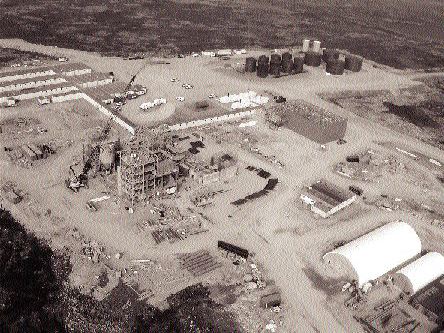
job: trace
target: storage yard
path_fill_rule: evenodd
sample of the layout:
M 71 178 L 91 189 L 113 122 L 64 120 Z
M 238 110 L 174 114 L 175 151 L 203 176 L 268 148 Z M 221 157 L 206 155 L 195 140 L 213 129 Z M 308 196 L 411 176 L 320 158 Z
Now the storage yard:
M 402 131 L 375 118 L 367 96 L 380 97 L 381 92 L 406 92 L 426 90 L 430 74 L 404 74 L 376 66 L 371 61 L 334 49 L 324 49 L 322 41 L 299 40 L 293 48 L 280 50 L 221 50 L 155 62 L 150 59 L 129 60 L 103 57 L 96 54 L 3 40 L 0 45 L 52 56 L 38 65 L 0 71 L 1 102 L 0 121 L 1 205 L 11 211 L 29 230 L 46 239 L 57 249 L 69 248 L 73 268 L 69 282 L 82 292 L 106 303 L 122 288 L 128 288 L 136 299 L 161 309 L 172 308 L 207 289 L 212 300 L 234 316 L 236 332 L 430 332 L 443 323 L 442 297 L 444 272 L 444 186 L 444 156 L 439 144 L 433 144 L 411 131 Z M 402 118 L 399 124 L 421 128 Z M 57 57 L 69 58 L 61 64 Z M 38 102 L 45 96 L 49 102 Z

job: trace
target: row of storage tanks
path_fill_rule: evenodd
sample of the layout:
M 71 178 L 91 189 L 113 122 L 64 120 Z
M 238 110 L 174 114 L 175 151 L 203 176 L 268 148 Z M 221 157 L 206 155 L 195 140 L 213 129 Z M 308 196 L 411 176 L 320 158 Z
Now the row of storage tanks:
M 363 58 L 353 55 L 348 55 L 342 56 L 338 50 L 334 49 L 324 49 L 321 53 L 320 42 L 314 41 L 312 49 L 309 49 L 309 45 L 304 39 L 303 52 L 298 53 L 293 56 L 290 52 L 286 52 L 281 55 L 277 53 L 273 53 L 270 57 L 262 55 L 257 58 L 251 57 L 246 58 L 245 67 L 245 72 L 251 73 L 256 72 L 258 77 L 266 77 L 269 75 L 280 76 L 281 72 L 289 74 L 295 74 L 302 73 L 304 64 L 308 66 L 319 67 L 323 60 L 326 64 L 326 72 L 335 75 L 342 75 L 345 69 L 355 72 L 361 71 Z

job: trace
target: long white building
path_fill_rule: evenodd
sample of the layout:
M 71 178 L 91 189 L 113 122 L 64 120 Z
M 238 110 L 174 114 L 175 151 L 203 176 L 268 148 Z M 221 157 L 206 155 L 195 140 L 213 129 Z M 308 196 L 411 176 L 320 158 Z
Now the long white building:
M 334 267 L 336 271 L 353 280 L 357 281 L 359 287 L 370 281 L 375 280 L 385 274 L 418 255 L 421 251 L 421 242 L 415 230 L 408 224 L 404 222 L 392 222 L 366 234 L 332 251 L 325 254 L 323 258 L 327 263 Z

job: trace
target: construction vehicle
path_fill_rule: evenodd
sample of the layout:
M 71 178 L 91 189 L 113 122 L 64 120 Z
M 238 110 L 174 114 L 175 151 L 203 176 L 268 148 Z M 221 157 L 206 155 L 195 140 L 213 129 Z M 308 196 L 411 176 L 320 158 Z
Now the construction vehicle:
M 88 178 L 86 174 L 82 171 L 82 173 L 78 175 L 76 175 L 73 167 L 79 163 L 76 163 L 70 166 L 70 170 L 72 174 L 71 178 L 65 180 L 65 186 L 75 192 L 78 192 L 81 187 L 88 187 Z

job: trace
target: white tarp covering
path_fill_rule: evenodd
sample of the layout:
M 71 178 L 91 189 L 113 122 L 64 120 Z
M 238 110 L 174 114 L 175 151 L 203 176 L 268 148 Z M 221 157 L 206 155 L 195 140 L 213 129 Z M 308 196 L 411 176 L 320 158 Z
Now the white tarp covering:
M 139 106 L 139 108 L 145 110 L 145 109 L 149 109 L 155 106 L 160 106 L 158 105 L 166 104 L 166 99 L 162 98 L 158 98 L 160 99 L 154 99 L 153 102 L 149 102 L 143 103 Z
M 340 272 L 350 275 L 357 280 L 360 287 L 369 281 L 376 279 L 410 259 L 417 255 L 421 252 L 421 241 L 413 228 L 406 223 L 397 221 L 385 225 L 360 237 L 359 238 L 324 255 L 323 259 L 332 265 Z
M 248 91 L 248 92 L 236 94 L 232 94 L 225 96 L 219 97 L 219 102 L 224 104 L 231 103 L 231 109 L 240 109 L 254 107 L 268 103 L 269 98 L 264 96 L 259 95 L 254 91 Z
M 430 252 L 409 264 L 396 272 L 402 275 L 409 281 L 411 287 L 410 292 L 415 293 L 429 284 L 444 274 L 444 257 L 442 254 L 435 252 Z

